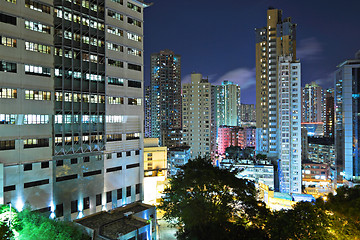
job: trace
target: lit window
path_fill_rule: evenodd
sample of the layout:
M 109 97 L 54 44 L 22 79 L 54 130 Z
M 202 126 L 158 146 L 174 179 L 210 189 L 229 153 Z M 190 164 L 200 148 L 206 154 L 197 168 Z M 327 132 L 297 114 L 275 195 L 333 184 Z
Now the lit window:
M 17 98 L 17 89 L 5 88 L 0 88 L 0 98 Z
M 16 48 L 17 46 L 17 40 L 13 38 L 10 37 L 0 36 L 1 40 L 0 46 L 1 45 L 9 47 L 13 47 Z
M 25 45 L 25 49 L 29 51 L 31 51 L 43 53 L 50 54 L 51 52 L 51 47 L 46 45 L 30 42 L 27 42 L 26 40 Z
M 35 22 L 29 21 L 30 20 L 25 20 L 25 28 L 33 31 L 44 33 L 50 34 L 50 30 L 51 28 L 50 26 Z
M 25 74 L 35 75 L 44 76 L 50 77 L 51 75 L 51 69 L 46 67 L 30 65 L 25 65 Z
M 42 12 L 50 14 L 50 6 L 45 5 L 41 3 L 30 0 L 25 0 L 25 7 L 32 9 L 36 11 Z

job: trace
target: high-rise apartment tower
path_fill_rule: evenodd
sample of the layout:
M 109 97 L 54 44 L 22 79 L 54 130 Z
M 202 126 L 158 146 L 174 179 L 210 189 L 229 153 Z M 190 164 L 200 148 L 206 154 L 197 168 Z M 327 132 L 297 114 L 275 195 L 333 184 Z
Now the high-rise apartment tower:
M 151 90 L 150 86 L 146 86 L 145 88 L 144 99 L 144 132 L 145 138 L 150 138 L 151 136 Z
M 296 59 L 296 24 L 291 23 L 291 18 L 282 19 L 282 10 L 269 8 L 267 12 L 267 26 L 256 30 L 256 90 L 257 94 L 256 99 L 256 122 L 257 126 L 256 141 L 256 148 L 257 152 L 265 154 L 271 159 L 278 159 L 279 169 L 279 187 L 280 192 L 291 193 L 301 193 L 301 65 Z
M 335 107 L 336 111 L 335 120 L 335 143 L 337 171 L 338 179 L 355 180 L 359 180 L 360 178 L 360 129 L 359 124 L 360 126 L 360 50 L 354 60 L 347 60 L 338 65 L 338 69 L 335 73 Z
M 238 126 L 240 122 L 240 86 L 230 81 L 224 81 L 221 85 L 214 86 L 214 92 L 215 96 L 214 97 L 215 101 L 214 104 L 215 108 L 216 126 L 226 125 L 231 126 Z
M 277 140 L 279 167 L 279 188 L 280 192 L 291 193 L 301 193 L 301 151 L 302 153 L 301 142 L 301 66 L 300 62 L 292 60 L 292 56 L 279 57 L 278 70 L 279 87 L 278 90 L 278 112 L 277 110 L 278 118 Z
M 292 23 L 290 18 L 282 19 L 282 10 L 270 8 L 267 11 L 267 23 L 266 27 L 255 29 L 256 37 L 256 115 L 257 139 L 256 150 L 265 154 L 277 156 L 277 138 L 276 140 L 278 125 L 278 106 L 279 102 L 277 96 L 279 85 L 277 73 L 278 65 L 278 58 L 281 56 L 291 56 L 294 62 L 296 59 L 296 24 Z
M 334 89 L 332 88 L 325 90 L 324 99 L 324 112 L 323 116 L 324 122 L 324 137 L 327 137 L 334 138 L 335 115 L 334 98 Z
M 170 50 L 164 50 L 159 53 L 155 53 L 151 55 L 151 104 L 151 137 L 160 139 L 160 145 L 169 147 L 173 146 L 180 145 L 181 141 L 181 134 L 182 122 L 181 109 L 182 105 L 181 100 L 181 57 Z
M 198 73 L 193 73 L 191 76 L 191 83 L 183 84 L 182 90 L 183 94 L 183 144 L 190 146 L 191 152 L 191 156 L 193 157 L 209 155 L 210 157 L 211 151 L 212 124 L 211 101 L 212 97 L 211 92 L 211 85 L 208 81 L 208 79 L 203 79 L 202 75 Z
M 302 88 L 302 122 L 307 123 L 323 122 L 324 101 L 323 98 L 323 89 L 319 85 L 314 82 L 313 82 L 309 84 L 304 85 L 306 86 Z

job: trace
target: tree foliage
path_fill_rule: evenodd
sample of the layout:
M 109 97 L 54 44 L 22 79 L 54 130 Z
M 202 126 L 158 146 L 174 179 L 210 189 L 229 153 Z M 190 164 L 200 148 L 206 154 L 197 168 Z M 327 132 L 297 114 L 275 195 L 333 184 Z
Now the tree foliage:
M 17 240 L 83 240 L 87 240 L 91 238 L 83 233 L 81 229 L 71 222 L 62 221 L 50 219 L 48 217 L 36 212 L 32 212 L 29 208 L 25 208 L 22 212 L 17 212 L 14 208 L 10 208 L 7 204 L 0 207 L 0 240 L 4 239 L 14 239 L 15 235 Z
M 12 231 L 9 226 L 5 223 L 4 222 L 0 222 L 0 240 L 10 240 L 14 235 Z
M 337 189 L 337 195 L 329 195 L 327 203 L 318 198 L 315 202 L 299 202 L 291 209 L 271 212 L 264 207 L 263 203 L 256 200 L 256 191 L 252 182 L 236 178 L 234 172 L 212 166 L 209 160 L 202 158 L 189 161 L 175 177 L 170 180 L 170 184 L 165 190 L 165 195 L 159 208 L 165 211 L 164 218 L 178 227 L 177 239 L 192 239 L 196 240 L 205 239 L 273 239 L 279 240 L 300 239 L 335 240 L 360 239 L 360 187 L 349 188 L 343 187 Z
M 300 202 L 295 205 L 294 209 L 277 211 L 273 212 L 269 217 L 266 226 L 267 233 L 270 239 L 316 239 L 320 240 L 353 239 L 359 239 L 360 235 L 360 231 L 353 222 L 335 212 L 327 210 L 326 204 L 319 198 L 316 203 L 304 202 Z
M 235 177 L 235 173 L 227 170 L 214 167 L 208 159 L 200 157 L 194 160 L 190 160 L 175 177 L 170 180 L 170 185 L 165 190 L 165 196 L 160 207 L 165 212 L 164 219 L 171 221 L 179 228 L 177 235 L 179 239 L 263 239 L 265 233 L 261 230 L 264 223 L 260 216 L 266 216 L 268 212 L 261 202 L 258 202 L 255 197 L 256 191 L 253 183 L 243 179 L 239 179 Z
M 19 232 L 18 240 L 45 240 L 49 239 L 60 240 L 86 240 L 91 239 L 80 230 L 74 223 L 70 222 L 50 219 L 47 217 L 35 212 L 31 212 L 28 208 L 19 213 L 19 217 L 22 224 L 22 228 Z
M 337 195 L 329 194 L 328 196 L 328 200 L 326 203 L 326 208 L 335 212 L 344 217 L 351 219 L 357 226 L 360 230 L 360 184 L 351 188 L 345 186 L 337 189 Z

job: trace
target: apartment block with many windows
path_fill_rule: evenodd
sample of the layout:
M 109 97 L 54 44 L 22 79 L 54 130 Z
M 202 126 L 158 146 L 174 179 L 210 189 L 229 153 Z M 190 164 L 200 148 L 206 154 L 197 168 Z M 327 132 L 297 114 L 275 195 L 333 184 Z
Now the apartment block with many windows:
M 102 210 L 133 202 L 142 198 L 143 159 L 142 155 L 143 121 L 143 10 L 148 5 L 141 1 L 132 0 L 78 1 L 54 1 L 38 2 L 30 0 L 0 2 L 0 26 L 2 30 L 0 53 L 2 64 L 0 75 L 0 134 L 0 159 L 2 166 L 3 180 L 2 203 L 11 203 L 20 210 L 27 203 L 33 208 L 48 212 L 53 216 L 73 219 Z
M 194 73 L 191 76 L 191 83 L 183 84 L 182 90 L 183 94 L 183 141 L 184 145 L 190 146 L 192 159 L 198 156 L 210 156 L 212 148 L 211 144 L 213 119 L 212 118 L 212 111 L 211 107 L 212 105 L 211 84 L 207 81 L 209 80 L 202 77 L 202 74 Z
M 291 193 L 301 193 L 301 65 L 299 61 L 293 61 L 291 56 L 279 57 L 278 70 L 279 87 L 278 90 L 278 123 L 277 136 L 279 170 L 279 180 L 280 192 Z
M 181 95 L 181 56 L 168 49 L 159 52 L 151 54 L 151 77 L 150 90 L 151 126 L 149 130 L 152 138 L 160 138 L 160 145 L 170 147 L 181 145 L 182 112 Z
M 278 152 L 277 137 L 278 121 L 277 123 L 278 113 L 278 104 L 277 93 L 279 85 L 277 74 L 278 70 L 278 60 L 280 56 L 292 56 L 292 60 L 296 60 L 296 24 L 292 23 L 290 17 L 282 19 L 282 10 L 270 8 L 267 11 L 267 24 L 264 28 L 255 28 L 256 40 L 256 118 L 257 136 L 256 151 L 271 156 L 276 157 Z

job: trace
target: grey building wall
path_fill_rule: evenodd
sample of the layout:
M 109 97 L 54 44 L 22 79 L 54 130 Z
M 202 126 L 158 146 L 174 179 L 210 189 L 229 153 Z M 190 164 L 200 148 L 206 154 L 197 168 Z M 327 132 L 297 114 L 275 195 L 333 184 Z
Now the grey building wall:
M 143 64 L 143 10 L 147 5 L 139 1 L 96 1 L 88 6 L 64 1 L 46 1 L 34 7 L 20 0 L 15 3 L 0 1 L 0 14 L 6 14 L 4 21 L 0 22 L 1 33 L 0 56 L 2 63 L 0 72 L 0 158 L 2 175 L 1 203 L 10 203 L 20 210 L 27 204 L 34 208 L 49 212 L 54 216 L 72 219 L 98 211 L 115 207 L 142 199 L 143 159 Z

